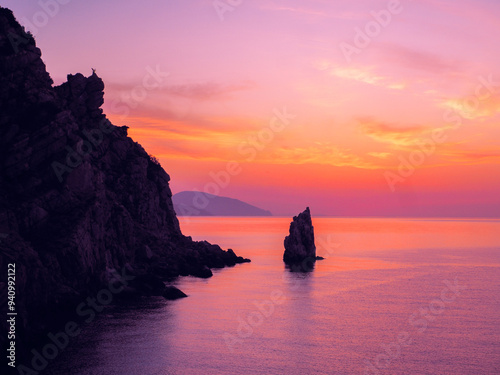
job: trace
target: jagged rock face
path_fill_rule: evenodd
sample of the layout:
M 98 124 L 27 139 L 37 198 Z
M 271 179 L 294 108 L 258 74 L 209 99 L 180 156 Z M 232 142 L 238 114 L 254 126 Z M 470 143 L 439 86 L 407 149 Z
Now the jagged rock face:
M 289 235 L 285 237 L 284 243 L 285 249 L 283 259 L 285 263 L 290 265 L 299 264 L 306 260 L 313 263 L 316 259 L 316 248 L 314 240 L 314 230 L 309 207 L 307 207 L 305 211 L 294 217 L 290 225 Z
M 25 32 L 8 9 L 0 8 L 0 269 L 7 270 L 7 263 L 16 263 L 17 279 L 18 332 L 29 334 L 43 331 L 54 312 L 60 310 L 63 302 L 71 306 L 108 281 L 109 269 L 130 265 L 137 275 L 153 274 L 162 279 L 185 275 L 208 275 L 211 268 L 242 263 L 244 259 L 207 242 L 195 242 L 182 234 L 173 207 L 168 174 L 152 160 L 140 145 L 127 136 L 127 127 L 114 127 L 102 112 L 104 83 L 95 73 L 87 78 L 81 74 L 68 75 L 68 81 L 57 87 L 53 86 L 33 37 Z M 0 301 L 4 307 L 6 272 L 0 279 Z

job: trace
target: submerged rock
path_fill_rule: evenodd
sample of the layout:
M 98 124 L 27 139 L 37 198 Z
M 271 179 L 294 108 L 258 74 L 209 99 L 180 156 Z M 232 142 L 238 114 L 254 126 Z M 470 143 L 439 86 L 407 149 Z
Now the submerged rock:
M 309 207 L 307 207 L 305 211 L 294 217 L 290 225 L 289 235 L 285 237 L 284 244 L 285 249 L 283 257 L 284 262 L 289 265 L 294 265 L 299 264 L 305 261 L 309 261 L 314 262 L 316 259 L 316 248 L 314 240 L 314 230 Z
M 187 295 L 183 292 L 177 288 L 173 286 L 168 286 L 164 288 L 163 297 L 168 300 L 174 300 L 187 297 Z
M 206 266 L 201 266 L 193 269 L 190 273 L 193 276 L 201 278 L 209 278 L 213 276 L 213 274 L 211 270 Z

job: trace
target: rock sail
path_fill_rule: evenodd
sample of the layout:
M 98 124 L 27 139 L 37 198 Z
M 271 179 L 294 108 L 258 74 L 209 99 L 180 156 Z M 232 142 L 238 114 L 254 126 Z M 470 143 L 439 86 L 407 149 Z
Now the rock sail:
M 309 207 L 307 207 L 305 211 L 294 217 L 290 225 L 289 235 L 285 237 L 284 244 L 285 249 L 283 257 L 283 261 L 288 265 L 299 264 L 305 260 L 314 262 L 316 259 L 316 248 L 314 238 L 314 230 Z

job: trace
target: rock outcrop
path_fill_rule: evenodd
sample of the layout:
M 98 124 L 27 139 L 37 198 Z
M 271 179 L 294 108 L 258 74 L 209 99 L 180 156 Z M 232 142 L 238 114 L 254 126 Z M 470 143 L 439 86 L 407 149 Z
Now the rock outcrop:
M 173 286 L 170 286 L 166 287 L 163 293 L 164 298 L 166 298 L 168 300 L 174 300 L 187 297 L 187 295 L 183 292 L 177 288 Z
M 307 207 L 305 211 L 294 217 L 290 225 L 289 235 L 285 237 L 284 244 L 285 249 L 283 257 L 283 261 L 288 265 L 297 265 L 303 263 L 304 261 L 313 262 L 316 260 L 316 248 L 314 240 L 314 230 L 309 207 Z
M 206 241 L 196 242 L 182 234 L 173 207 L 169 185 L 170 177 L 154 159 L 137 143 L 127 136 L 127 127 L 113 126 L 103 113 L 104 82 L 94 73 L 87 78 L 81 74 L 68 75 L 68 81 L 54 88 L 33 37 L 20 26 L 10 10 L 0 7 L 0 270 L 0 305 L 7 306 L 7 264 L 14 263 L 16 270 L 16 300 L 18 345 L 25 344 L 31 349 L 31 339 L 47 331 L 54 322 L 62 323 L 66 313 L 74 313 L 77 305 L 110 283 L 116 270 L 126 269 L 133 279 L 124 290 L 129 295 L 163 295 L 164 281 L 182 275 L 211 276 L 211 268 L 219 268 L 249 261 Z M 2 319 L 1 328 L 6 329 L 6 320 Z M 8 336 L 2 333 L 0 341 Z

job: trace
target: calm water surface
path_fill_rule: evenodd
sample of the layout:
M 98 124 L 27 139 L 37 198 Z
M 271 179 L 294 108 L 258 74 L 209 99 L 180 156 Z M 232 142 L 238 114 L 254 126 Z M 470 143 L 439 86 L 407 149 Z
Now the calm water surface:
M 188 277 L 180 278 L 175 284 L 190 297 L 179 301 L 166 301 L 161 298 L 144 299 L 131 305 L 111 307 L 100 314 L 44 372 L 55 375 L 102 375 L 229 374 L 500 374 L 500 220 L 457 220 L 313 218 L 318 255 L 326 256 L 310 273 L 291 273 L 282 264 L 283 240 L 288 230 L 290 218 L 190 218 L 181 220 L 182 231 L 196 239 L 206 239 L 252 259 L 252 263 L 215 271 L 213 278 L 205 280 Z

